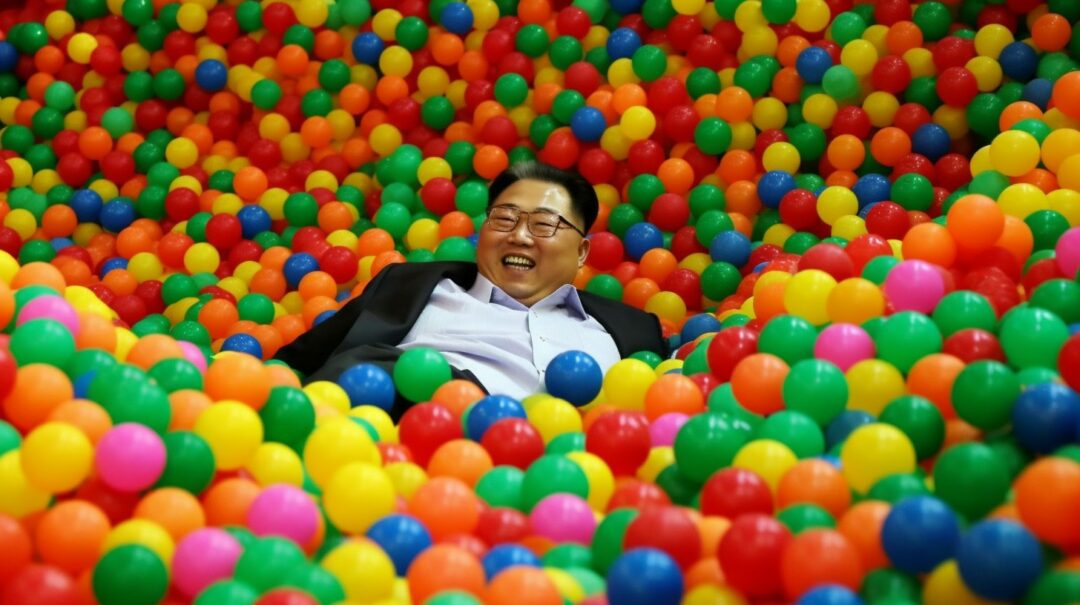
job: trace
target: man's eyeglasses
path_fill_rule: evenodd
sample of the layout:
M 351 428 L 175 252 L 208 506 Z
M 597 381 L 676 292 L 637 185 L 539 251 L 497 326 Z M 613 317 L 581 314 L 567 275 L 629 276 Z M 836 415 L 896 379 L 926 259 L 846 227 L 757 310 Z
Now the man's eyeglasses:
M 562 225 L 566 225 L 584 237 L 585 233 L 560 215 L 544 211 L 537 211 L 527 212 L 512 206 L 497 206 L 487 209 L 487 223 L 494 231 L 503 232 L 511 232 L 516 228 L 522 215 L 526 215 L 528 231 L 535 237 L 546 238 L 554 236 Z

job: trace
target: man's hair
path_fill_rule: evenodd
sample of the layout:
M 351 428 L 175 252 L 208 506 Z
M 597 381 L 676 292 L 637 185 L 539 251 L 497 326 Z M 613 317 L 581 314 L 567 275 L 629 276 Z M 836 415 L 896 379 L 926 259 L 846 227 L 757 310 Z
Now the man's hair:
M 573 210 L 585 220 L 584 230 L 587 234 L 597 218 L 599 206 L 597 195 L 591 184 L 581 175 L 538 162 L 529 161 L 516 164 L 508 168 L 495 178 L 490 184 L 488 207 L 511 185 L 520 180 L 535 180 L 559 185 L 569 194 Z

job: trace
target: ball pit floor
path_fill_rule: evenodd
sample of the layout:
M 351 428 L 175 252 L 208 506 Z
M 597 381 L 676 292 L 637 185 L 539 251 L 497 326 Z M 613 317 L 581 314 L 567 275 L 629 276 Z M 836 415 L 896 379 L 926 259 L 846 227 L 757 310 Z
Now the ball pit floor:
M 350 605 L 985 604 L 1066 605 L 1080 600 L 1080 3 L 1072 0 L 91 0 L 0 4 L 0 605 Z M 491 180 L 512 164 L 535 160 L 578 172 L 594 186 L 601 205 L 588 256 L 573 285 L 657 315 L 675 354 L 636 353 L 602 372 L 587 350 L 563 353 L 546 368 L 545 390 L 517 401 L 450 378 L 443 355 L 427 349 L 403 357 L 391 374 L 368 364 L 308 385 L 274 354 L 331 316 L 391 263 L 474 260 Z M 399 393 L 416 402 L 396 423 L 387 412 Z

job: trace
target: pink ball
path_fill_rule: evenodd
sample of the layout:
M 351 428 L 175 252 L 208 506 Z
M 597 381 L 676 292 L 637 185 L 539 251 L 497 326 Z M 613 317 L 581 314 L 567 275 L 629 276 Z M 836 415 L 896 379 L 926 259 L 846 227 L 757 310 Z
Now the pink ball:
M 207 361 L 199 348 L 194 344 L 190 342 L 178 340 L 177 343 L 183 351 L 185 359 L 195 365 L 201 373 L 205 373 L 208 368 Z
M 1074 227 L 1065 232 L 1058 240 L 1055 247 L 1055 260 L 1060 270 L 1070 279 L 1076 278 L 1079 270 L 1080 272 L 1080 227 Z
M 585 500 L 573 494 L 557 493 L 546 497 L 534 507 L 530 515 L 530 521 L 535 534 L 559 542 L 573 542 L 583 544 L 590 544 L 596 528 L 596 521 L 593 511 Z
M 193 598 L 209 585 L 217 581 L 231 577 L 237 562 L 243 551 L 241 544 L 225 530 L 217 528 L 204 528 L 192 532 L 183 537 L 177 545 L 172 562 L 172 570 L 174 582 L 181 593 L 188 598 Z
M 313 538 L 318 530 L 319 514 L 318 507 L 312 498 L 300 488 L 285 484 L 277 484 L 266 488 L 256 497 L 247 513 L 247 521 L 249 529 L 258 536 L 275 535 L 291 539 L 302 546 Z
M 117 491 L 124 492 L 136 492 L 151 486 L 160 476 L 166 464 L 166 448 L 160 436 L 148 427 L 135 423 L 124 423 L 115 426 L 102 436 L 97 445 L 95 456 L 95 467 L 100 477 L 105 484 Z
M 60 296 L 44 295 L 31 300 L 21 308 L 15 326 L 20 326 L 29 321 L 37 319 L 50 319 L 61 323 L 74 335 L 78 334 L 80 327 L 78 316 L 73 306 Z
M 857 362 L 874 357 L 876 350 L 873 340 L 863 328 L 853 324 L 837 323 L 829 326 L 822 330 L 815 343 L 814 351 L 815 357 L 832 362 L 845 372 Z
M 884 291 L 896 311 L 911 310 L 930 314 L 945 293 L 945 282 L 940 270 L 930 263 L 918 260 L 909 260 L 900 263 L 891 269 L 884 283 Z
M 687 422 L 689 418 L 686 414 L 674 412 L 664 414 L 657 418 L 650 424 L 649 429 L 652 447 L 669 446 L 673 445 L 676 435 L 681 427 Z

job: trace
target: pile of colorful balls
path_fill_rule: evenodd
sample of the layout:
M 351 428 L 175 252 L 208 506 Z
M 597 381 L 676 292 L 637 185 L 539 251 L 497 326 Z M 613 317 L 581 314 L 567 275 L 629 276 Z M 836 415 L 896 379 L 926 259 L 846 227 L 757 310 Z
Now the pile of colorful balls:
M 0 16 L 0 604 L 390 605 L 961 604 L 1080 603 L 1080 3 L 1074 0 L 328 0 L 39 0 Z M 473 259 L 491 179 L 509 165 L 533 159 L 578 171 L 594 185 L 602 207 L 577 287 L 655 313 L 678 352 L 671 360 L 640 352 L 602 372 L 587 351 L 564 352 L 547 368 L 545 390 L 518 401 L 452 378 L 445 358 L 429 350 L 410 350 L 390 373 L 369 364 L 308 386 L 273 356 L 284 345 L 332 315 L 390 263 Z M 396 424 L 387 412 L 398 394 L 416 403 Z

